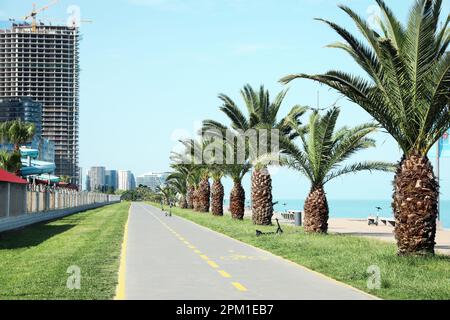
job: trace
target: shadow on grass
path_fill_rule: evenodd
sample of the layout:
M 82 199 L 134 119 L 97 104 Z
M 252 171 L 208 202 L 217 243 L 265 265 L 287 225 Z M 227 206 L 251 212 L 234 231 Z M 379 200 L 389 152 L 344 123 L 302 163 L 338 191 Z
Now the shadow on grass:
M 24 229 L 2 233 L 0 233 L 0 250 L 5 249 L 13 249 L 33 247 L 38 245 L 47 240 L 57 235 L 65 232 L 76 226 L 75 224 L 54 225 L 44 224 L 38 224 Z

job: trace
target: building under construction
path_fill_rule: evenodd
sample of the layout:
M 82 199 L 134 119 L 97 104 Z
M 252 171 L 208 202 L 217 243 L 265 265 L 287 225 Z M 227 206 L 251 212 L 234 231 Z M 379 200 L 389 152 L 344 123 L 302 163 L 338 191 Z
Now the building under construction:
M 78 155 L 79 145 L 78 130 L 79 108 L 79 33 L 77 27 L 57 26 L 38 24 L 33 25 L 26 23 L 9 22 L 0 24 L 0 97 L 29 97 L 42 104 L 42 137 L 55 143 L 55 153 L 56 175 L 71 176 L 73 184 L 78 182 Z

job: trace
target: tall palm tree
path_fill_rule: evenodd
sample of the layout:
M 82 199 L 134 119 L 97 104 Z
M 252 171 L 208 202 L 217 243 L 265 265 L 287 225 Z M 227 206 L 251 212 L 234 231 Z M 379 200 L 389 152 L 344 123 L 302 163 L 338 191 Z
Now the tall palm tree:
M 450 40 L 450 33 L 448 27 L 450 20 L 449 15 L 440 28 L 439 21 L 443 0 L 417 0 L 411 8 L 407 25 L 401 24 L 383 0 L 376 0 L 383 14 L 381 25 L 381 34 L 371 28 L 364 20 L 348 7 L 339 6 L 354 21 L 367 43 L 362 42 L 343 28 L 332 22 L 323 20 L 343 38 L 346 43 L 337 43 L 330 46 L 345 50 L 367 74 L 369 79 L 364 78 L 339 71 L 330 71 L 321 75 L 296 74 L 285 77 L 281 81 L 285 83 L 297 78 L 311 79 L 327 85 L 337 90 L 372 115 L 397 142 L 403 152 L 394 181 L 393 209 L 396 219 L 395 234 L 400 255 L 412 254 L 419 255 L 434 253 L 439 183 L 434 175 L 432 165 L 427 156 L 430 149 L 450 126 L 450 54 L 447 50 Z
M 204 167 L 200 169 L 200 175 L 201 179 L 197 189 L 197 191 L 198 211 L 207 213 L 210 209 L 210 203 L 211 191 L 210 184 L 209 180 L 210 176 L 209 170 Z
M 244 164 L 231 164 L 226 166 L 225 171 L 228 176 L 233 180 L 233 187 L 230 193 L 230 203 L 229 208 L 231 215 L 233 219 L 242 220 L 244 216 L 245 212 L 245 191 L 242 185 L 242 180 L 245 175 L 251 170 L 251 165 L 248 161 Z
M 161 186 L 156 187 L 156 191 L 160 194 L 163 200 L 165 201 L 166 205 L 170 205 L 170 204 L 174 199 L 175 195 L 175 191 L 171 185 L 170 184 L 166 184 Z
M 192 139 L 187 139 L 179 141 L 184 145 L 185 149 L 183 154 L 173 154 L 171 157 L 181 163 L 187 164 L 190 168 L 191 172 L 188 178 L 189 180 L 189 184 L 192 189 L 188 189 L 189 200 L 192 200 L 193 210 L 201 212 L 209 212 L 210 204 L 210 190 L 208 166 L 199 159 L 198 160 L 198 155 L 203 156 L 204 151 L 211 142 L 205 139 L 199 141 Z
M 0 168 L 11 173 L 17 173 L 21 168 L 21 158 L 20 153 L 15 151 L 11 153 L 6 151 L 7 150 L 0 150 Z
M 293 138 L 292 129 L 300 124 L 299 118 L 305 113 L 306 108 L 298 106 L 294 106 L 287 115 L 279 121 L 277 119 L 280 108 L 288 91 L 283 91 L 278 94 L 273 102 L 271 102 L 269 93 L 262 85 L 257 92 L 249 85 L 247 85 L 241 90 L 241 94 L 246 106 L 247 112 L 247 117 L 231 98 L 223 94 L 218 95 L 224 104 L 219 108 L 230 119 L 232 128 L 243 132 L 253 129 L 260 130 L 270 130 L 275 129 L 279 130 L 280 135 Z M 254 223 L 260 225 L 270 225 L 273 213 L 272 194 L 272 181 L 269 173 L 267 169 L 267 164 L 263 162 L 256 162 L 252 177 L 252 218 Z M 226 130 L 227 127 L 214 120 L 207 120 L 203 122 L 203 130 Z M 271 152 L 270 147 L 267 152 Z
M 301 135 L 302 148 L 298 148 L 293 142 L 287 142 L 285 152 L 288 156 L 285 161 L 289 166 L 305 175 L 311 181 L 311 188 L 304 206 L 304 227 L 306 232 L 326 233 L 328 229 L 329 210 L 324 185 L 329 181 L 347 174 L 373 170 L 394 171 L 396 165 L 383 162 L 362 162 L 351 164 L 344 164 L 344 162 L 357 152 L 368 148 L 375 147 L 375 141 L 367 136 L 377 130 L 378 126 L 372 122 L 352 128 L 343 127 L 342 129 L 335 131 L 336 124 L 340 111 L 338 107 L 333 107 L 324 116 L 320 116 L 318 111 L 314 111 L 311 116 L 307 127 L 308 133 Z
M 223 216 L 224 189 L 223 185 L 221 181 L 225 173 L 225 167 L 222 165 L 215 164 L 210 166 L 210 172 L 213 179 L 213 183 L 211 187 L 211 211 L 213 215 L 218 216 Z
M 167 177 L 166 182 L 167 183 L 176 191 L 180 198 L 179 199 L 179 204 L 181 208 L 187 208 L 187 202 L 186 198 L 187 192 L 187 172 L 181 168 L 179 168 L 178 171 L 173 172 Z
M 0 131 L 1 139 L 8 142 L 13 144 L 15 152 L 20 150 L 20 145 L 25 144 L 31 141 L 35 135 L 36 129 L 34 123 L 23 122 L 22 120 L 18 119 L 19 120 L 9 121 L 2 123 Z

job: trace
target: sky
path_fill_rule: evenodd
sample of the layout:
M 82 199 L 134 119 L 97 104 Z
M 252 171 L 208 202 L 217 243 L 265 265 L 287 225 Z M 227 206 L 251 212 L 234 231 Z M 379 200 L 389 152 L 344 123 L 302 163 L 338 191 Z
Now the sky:
M 320 73 L 336 68 L 358 74 L 363 74 L 346 54 L 335 49 L 324 48 L 328 44 L 340 40 L 337 34 L 314 18 L 327 18 L 356 33 L 350 18 L 336 6 L 340 3 L 346 4 L 368 20 L 373 21 L 376 14 L 373 0 L 113 0 L 62 0 L 39 16 L 44 21 L 65 22 L 72 12 L 80 12 L 82 19 L 93 21 L 81 26 L 82 40 L 80 46 L 80 164 L 86 174 L 90 166 L 105 166 L 110 169 L 131 170 L 136 176 L 151 171 L 169 171 L 169 155 L 181 136 L 192 135 L 203 119 L 213 119 L 227 123 L 226 119 L 220 112 L 218 94 L 225 93 L 244 108 L 238 91 L 247 83 L 257 88 L 263 83 L 274 97 L 281 90 L 290 88 L 280 114 L 286 114 L 294 104 L 316 106 L 318 95 L 320 107 L 327 107 L 336 102 L 342 109 L 338 125 L 354 126 L 372 119 L 360 108 L 326 87 L 304 80 L 298 80 L 285 87 L 278 82 L 281 77 L 293 73 Z M 361 173 L 337 179 L 326 186 L 329 199 L 391 199 L 393 173 Z M 298 173 L 287 169 L 275 168 L 272 172 L 274 199 L 303 199 L 309 190 L 309 182 Z M 396 143 L 386 134 L 380 133 L 375 136 L 378 148 L 355 155 L 354 160 L 380 160 L 397 162 L 401 155 Z M 23 17 L 31 10 L 33 1 L 40 7 L 50 2 L 41 0 L 0 0 L 0 20 Z M 443 199 L 450 199 L 450 160 L 441 159 L 441 191 Z M 386 0 L 401 21 L 405 21 L 413 0 Z M 450 0 L 444 0 L 444 14 L 449 12 Z M 249 196 L 249 176 L 243 182 Z M 232 185 L 227 179 L 225 186 L 227 195 Z

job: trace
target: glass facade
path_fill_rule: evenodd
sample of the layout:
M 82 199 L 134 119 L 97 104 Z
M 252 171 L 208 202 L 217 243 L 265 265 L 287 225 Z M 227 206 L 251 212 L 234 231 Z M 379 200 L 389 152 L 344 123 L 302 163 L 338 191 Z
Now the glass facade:
M 28 97 L 7 97 L 5 98 L 0 98 L 0 122 L 11 121 L 19 119 L 25 122 L 33 123 L 36 127 L 36 133 L 33 142 L 36 146 L 42 138 L 42 104 Z

